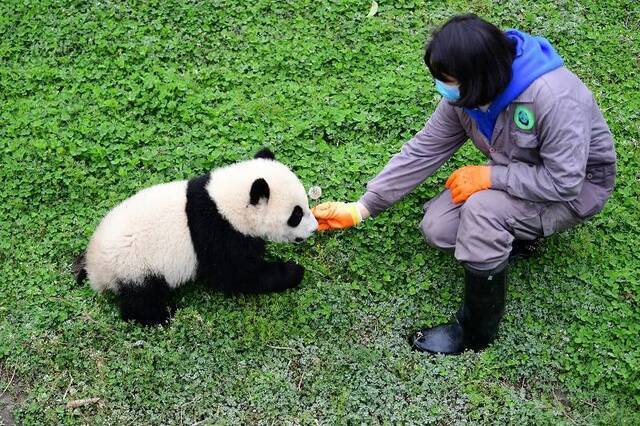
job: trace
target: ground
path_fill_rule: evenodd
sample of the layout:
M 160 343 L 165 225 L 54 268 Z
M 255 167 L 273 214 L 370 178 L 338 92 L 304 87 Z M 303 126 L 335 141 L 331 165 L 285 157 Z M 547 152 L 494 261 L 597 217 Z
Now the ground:
M 147 2 L 4 1 L 0 10 L 0 338 L 0 422 L 27 424 L 109 424 L 276 423 L 280 424 L 393 423 L 640 424 L 640 212 L 638 208 L 640 156 L 640 4 L 636 1 L 381 1 L 377 15 L 369 18 L 370 1 L 166 1 Z M 587 224 L 548 239 L 540 257 L 516 264 L 511 271 L 508 306 L 499 340 L 486 351 L 454 357 L 433 357 L 409 351 L 405 340 L 410 331 L 449 319 L 460 299 L 462 271 L 453 259 L 426 246 L 417 228 L 425 201 L 440 191 L 448 174 L 457 166 L 484 161 L 470 144 L 397 206 L 353 230 L 319 235 L 300 245 L 271 245 L 270 255 L 298 260 L 308 271 L 299 290 L 258 297 L 225 297 L 193 284 L 175 295 L 179 309 L 170 327 L 145 329 L 119 320 L 114 298 L 74 283 L 69 266 L 108 209 L 146 185 L 199 175 L 211 168 L 249 157 L 261 146 L 268 146 L 298 173 L 306 187 L 320 185 L 326 200 L 354 200 L 362 194 L 363 186 L 426 120 L 439 98 L 422 61 L 423 45 L 431 30 L 452 14 L 470 11 L 482 15 L 503 28 L 513 27 L 549 38 L 572 70 L 591 88 L 614 133 L 619 158 L 618 187 L 604 210 Z M 100 397 L 98 403 L 66 409 L 69 400 Z

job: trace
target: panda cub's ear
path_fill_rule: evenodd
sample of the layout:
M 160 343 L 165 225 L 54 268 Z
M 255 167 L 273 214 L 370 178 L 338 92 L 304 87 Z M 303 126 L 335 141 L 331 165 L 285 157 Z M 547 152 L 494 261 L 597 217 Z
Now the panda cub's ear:
M 255 159 L 262 158 L 264 159 L 275 160 L 275 156 L 272 151 L 268 148 L 265 147 L 260 150 L 256 153 L 254 157 Z
M 251 187 L 250 194 L 250 205 L 257 205 L 263 197 L 268 201 L 270 195 L 270 189 L 268 184 L 265 179 L 261 178 L 257 178 L 253 183 Z

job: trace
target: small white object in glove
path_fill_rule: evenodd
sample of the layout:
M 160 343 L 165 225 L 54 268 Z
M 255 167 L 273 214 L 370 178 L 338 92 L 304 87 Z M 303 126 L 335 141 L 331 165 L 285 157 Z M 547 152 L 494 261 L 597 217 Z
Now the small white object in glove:
M 322 191 L 320 186 L 313 186 L 309 188 L 308 195 L 312 200 L 316 200 L 320 198 L 322 194 Z

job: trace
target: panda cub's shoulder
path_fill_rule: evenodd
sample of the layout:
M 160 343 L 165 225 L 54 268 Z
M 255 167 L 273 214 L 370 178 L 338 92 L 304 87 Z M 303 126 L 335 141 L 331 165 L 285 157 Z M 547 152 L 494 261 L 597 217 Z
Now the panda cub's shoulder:
M 262 255 L 265 245 L 264 240 L 250 236 L 238 225 L 246 221 L 246 212 L 249 196 L 239 189 L 245 187 L 245 179 L 234 173 L 233 166 L 227 166 L 213 171 L 208 174 L 191 179 L 187 184 L 186 195 L 186 215 L 191 239 L 198 262 L 198 271 L 197 276 L 202 277 L 208 275 L 212 264 L 218 262 L 220 258 L 232 256 L 234 251 L 238 251 L 238 255 L 245 255 L 249 253 L 240 253 L 240 250 L 249 251 L 256 255 Z

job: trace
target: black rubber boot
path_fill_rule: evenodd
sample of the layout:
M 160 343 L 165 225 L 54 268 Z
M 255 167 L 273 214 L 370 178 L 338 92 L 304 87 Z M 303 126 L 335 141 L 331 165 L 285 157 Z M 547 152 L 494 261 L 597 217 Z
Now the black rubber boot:
M 506 262 L 501 266 L 492 271 L 479 271 L 465 266 L 465 284 L 463 304 L 456 314 L 454 322 L 419 331 L 410 336 L 410 343 L 414 349 L 425 352 L 447 354 L 458 354 L 468 349 L 477 350 L 483 349 L 494 340 L 504 312 L 506 293 L 507 269 L 508 263 Z
M 512 244 L 512 249 L 509 256 L 509 261 L 524 260 L 532 257 L 538 254 L 541 250 L 542 244 L 542 238 L 538 238 L 533 240 L 525 240 L 515 239 Z

